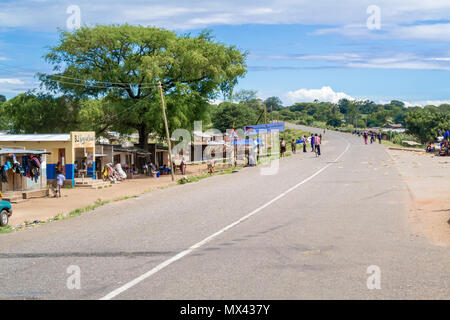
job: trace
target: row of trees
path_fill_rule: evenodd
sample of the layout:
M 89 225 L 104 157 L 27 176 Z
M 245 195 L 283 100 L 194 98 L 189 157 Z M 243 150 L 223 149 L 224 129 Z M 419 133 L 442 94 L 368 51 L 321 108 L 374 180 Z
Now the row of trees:
M 315 101 L 311 103 L 297 103 L 288 107 L 279 109 L 276 111 L 278 119 L 288 121 L 294 121 L 301 124 L 310 125 L 324 124 L 334 127 L 347 127 L 349 126 L 361 128 L 370 127 L 381 127 L 392 124 L 402 124 L 409 132 L 417 137 L 422 143 L 434 140 L 439 130 L 443 130 L 450 127 L 450 104 L 442 104 L 438 106 L 430 105 L 422 107 L 405 107 L 403 102 L 394 100 L 389 103 L 383 104 L 378 104 L 368 100 L 358 101 L 342 99 L 337 103 Z
M 343 99 L 336 103 L 325 102 L 299 103 L 284 108 L 279 97 L 271 97 L 263 101 L 256 97 L 256 90 L 243 90 L 233 93 L 233 89 L 239 80 L 246 72 L 246 53 L 234 47 L 216 42 L 209 32 L 205 31 L 196 36 L 180 35 L 158 28 L 124 25 L 84 27 L 72 32 L 61 32 L 59 44 L 51 48 L 45 58 L 53 67 L 53 74 L 38 74 L 41 84 L 41 92 L 25 92 L 8 101 L 0 95 L 0 130 L 5 129 L 15 133 L 39 133 L 66 132 L 70 130 L 94 130 L 101 135 L 110 130 L 125 134 L 139 132 L 139 143 L 146 149 L 150 132 L 165 137 L 160 106 L 160 87 L 164 92 L 170 129 L 184 128 L 192 129 L 193 120 L 202 120 L 221 130 L 263 122 L 265 110 L 267 119 L 287 120 L 309 125 L 320 123 L 330 126 L 380 127 L 392 123 L 401 123 L 422 140 L 427 140 L 434 134 L 434 130 L 447 128 L 450 105 L 428 106 L 421 108 L 406 108 L 401 101 L 392 101 L 386 104 L 378 104 L 368 100 L 358 101 Z M 220 93 L 229 101 L 212 106 L 209 101 L 216 99 Z
M 275 119 L 309 125 L 326 125 L 336 127 L 380 127 L 388 124 L 399 123 L 403 125 L 423 143 L 434 139 L 438 131 L 450 128 L 450 105 L 444 104 L 438 106 L 412 107 L 406 108 L 402 102 L 396 101 L 381 105 L 368 101 L 351 101 L 343 99 L 336 104 L 326 102 L 298 103 L 288 107 L 283 107 L 280 98 L 270 97 L 264 101 L 256 97 L 256 91 L 242 90 L 234 94 L 231 101 L 224 102 L 218 105 L 212 105 L 203 100 L 200 105 L 188 96 L 177 96 L 169 97 L 169 121 L 172 130 L 181 127 L 189 128 L 194 120 L 202 120 L 207 124 L 224 132 L 231 127 L 238 128 Z M 132 133 L 137 131 L 142 120 L 136 118 L 133 101 L 112 101 L 105 98 L 96 99 L 87 97 L 75 97 L 71 95 L 57 96 L 47 94 L 26 92 L 6 102 L 5 96 L 0 96 L 0 128 L 15 133 L 37 133 L 66 132 L 72 130 L 93 130 L 100 134 L 104 134 L 106 130 L 113 130 L 123 133 Z M 163 137 L 164 133 L 159 105 L 155 104 L 151 112 L 148 128 Z M 185 105 L 178 105 L 185 98 Z

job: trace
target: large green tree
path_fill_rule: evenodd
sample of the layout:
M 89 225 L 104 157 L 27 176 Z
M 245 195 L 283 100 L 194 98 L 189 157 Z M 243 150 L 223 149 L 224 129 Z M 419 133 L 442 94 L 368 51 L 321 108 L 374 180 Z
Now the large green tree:
M 280 110 L 283 106 L 283 104 L 280 98 L 275 96 L 274 96 L 267 98 L 265 101 L 266 107 L 268 111 L 276 111 Z
M 237 104 L 235 103 L 223 102 L 217 107 L 211 117 L 212 123 L 214 128 L 219 130 L 225 133 L 227 129 L 235 128 L 238 129 L 238 128 L 243 129 L 244 126 L 250 125 L 254 125 L 258 117 L 257 112 L 246 104 L 244 103 Z
M 8 118 L 2 110 L 2 104 L 7 100 L 5 96 L 4 95 L 0 95 L 0 130 L 4 130 L 8 129 L 8 127 L 9 123 Z
M 54 97 L 48 94 L 39 93 L 35 94 L 30 91 L 18 95 L 0 105 L 0 112 L 8 121 L 5 128 L 14 133 L 55 133 L 66 132 L 80 128 L 81 123 L 78 117 L 80 107 L 80 103 L 79 99 L 72 97 Z
M 185 35 L 179 36 L 173 32 L 159 28 L 124 25 L 110 25 L 111 26 L 82 27 L 71 33 L 61 31 L 59 44 L 51 48 L 45 59 L 54 66 L 55 74 L 41 74 L 40 79 L 45 87 L 55 91 L 81 98 L 86 97 L 102 98 L 100 104 L 89 104 L 84 111 L 84 116 L 95 115 L 101 122 L 101 126 L 96 127 L 99 133 L 110 128 L 124 133 L 138 131 L 140 144 L 147 148 L 148 135 L 153 131 L 164 137 L 160 107 L 160 98 L 158 85 L 160 81 L 165 94 L 169 124 L 171 130 L 181 127 L 191 128 L 193 120 L 200 120 L 207 116 L 208 100 L 215 98 L 220 91 L 231 91 L 238 79 L 246 73 L 245 54 L 234 47 L 215 42 L 209 32 L 203 32 L 196 36 Z
M 410 110 L 405 118 L 406 126 L 409 132 L 415 135 L 420 139 L 423 144 L 429 141 L 435 141 L 436 135 L 437 137 L 438 130 L 444 130 L 450 127 L 450 115 L 448 114 L 436 112 L 430 112 L 429 110 L 425 110 L 421 108 L 415 108 L 417 109 Z

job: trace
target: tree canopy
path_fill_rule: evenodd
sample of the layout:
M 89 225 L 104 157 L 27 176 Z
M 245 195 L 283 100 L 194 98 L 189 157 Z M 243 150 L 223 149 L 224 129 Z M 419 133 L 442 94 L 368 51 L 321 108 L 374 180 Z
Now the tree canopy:
M 222 132 L 226 132 L 227 129 L 236 128 L 242 128 L 247 125 L 255 124 L 258 117 L 257 111 L 244 103 L 239 103 L 239 104 L 227 102 L 224 102 L 217 106 L 211 117 L 212 124 L 214 128 L 219 130 Z
M 80 107 L 80 100 L 72 97 L 54 97 L 48 94 L 27 92 L 18 95 L 0 105 L 0 113 L 5 119 L 4 128 L 13 133 L 59 133 L 79 129 L 81 124 L 78 115 Z
M 58 93 L 77 98 L 98 98 L 99 102 L 85 105 L 84 115 L 95 115 L 102 124 L 96 128 L 99 133 L 110 128 L 124 133 L 134 130 L 138 130 L 140 143 L 146 148 L 149 132 L 155 132 L 165 136 L 161 119 L 159 89 L 157 85 L 160 80 L 165 94 L 169 124 L 171 130 L 181 127 L 191 128 L 193 120 L 200 120 L 206 116 L 209 99 L 215 98 L 219 91 L 230 91 L 237 81 L 246 71 L 246 54 L 234 47 L 215 42 L 209 32 L 203 32 L 194 37 L 187 35 L 178 36 L 173 32 L 159 28 L 125 25 L 109 25 L 111 26 L 82 27 L 72 33 L 61 31 L 59 44 L 51 49 L 45 58 L 54 68 L 55 74 L 39 74 L 43 86 Z

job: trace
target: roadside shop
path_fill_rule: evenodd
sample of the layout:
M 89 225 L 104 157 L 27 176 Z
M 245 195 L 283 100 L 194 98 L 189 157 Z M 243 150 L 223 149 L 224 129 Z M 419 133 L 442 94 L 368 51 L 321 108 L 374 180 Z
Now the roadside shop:
M 0 148 L 0 191 L 4 199 L 12 202 L 16 202 L 33 197 L 43 197 L 48 195 L 46 167 L 46 156 L 49 152 L 42 150 L 29 150 L 22 148 Z
M 77 131 L 66 134 L 0 134 L 0 147 L 19 148 L 34 150 L 45 150 L 50 153 L 46 160 L 46 164 L 44 167 L 46 171 L 47 182 L 51 184 L 56 177 L 56 170 L 60 171 L 65 175 L 66 179 L 65 183 L 75 186 L 75 178 L 82 176 L 94 179 L 96 178 L 95 169 L 95 132 L 81 132 Z

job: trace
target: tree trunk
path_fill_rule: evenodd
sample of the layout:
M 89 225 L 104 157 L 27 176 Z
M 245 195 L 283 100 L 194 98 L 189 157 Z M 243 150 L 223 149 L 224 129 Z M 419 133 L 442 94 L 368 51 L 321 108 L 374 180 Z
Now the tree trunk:
M 139 129 L 139 143 L 145 151 L 149 151 L 148 138 L 149 133 L 146 125 L 141 125 Z

